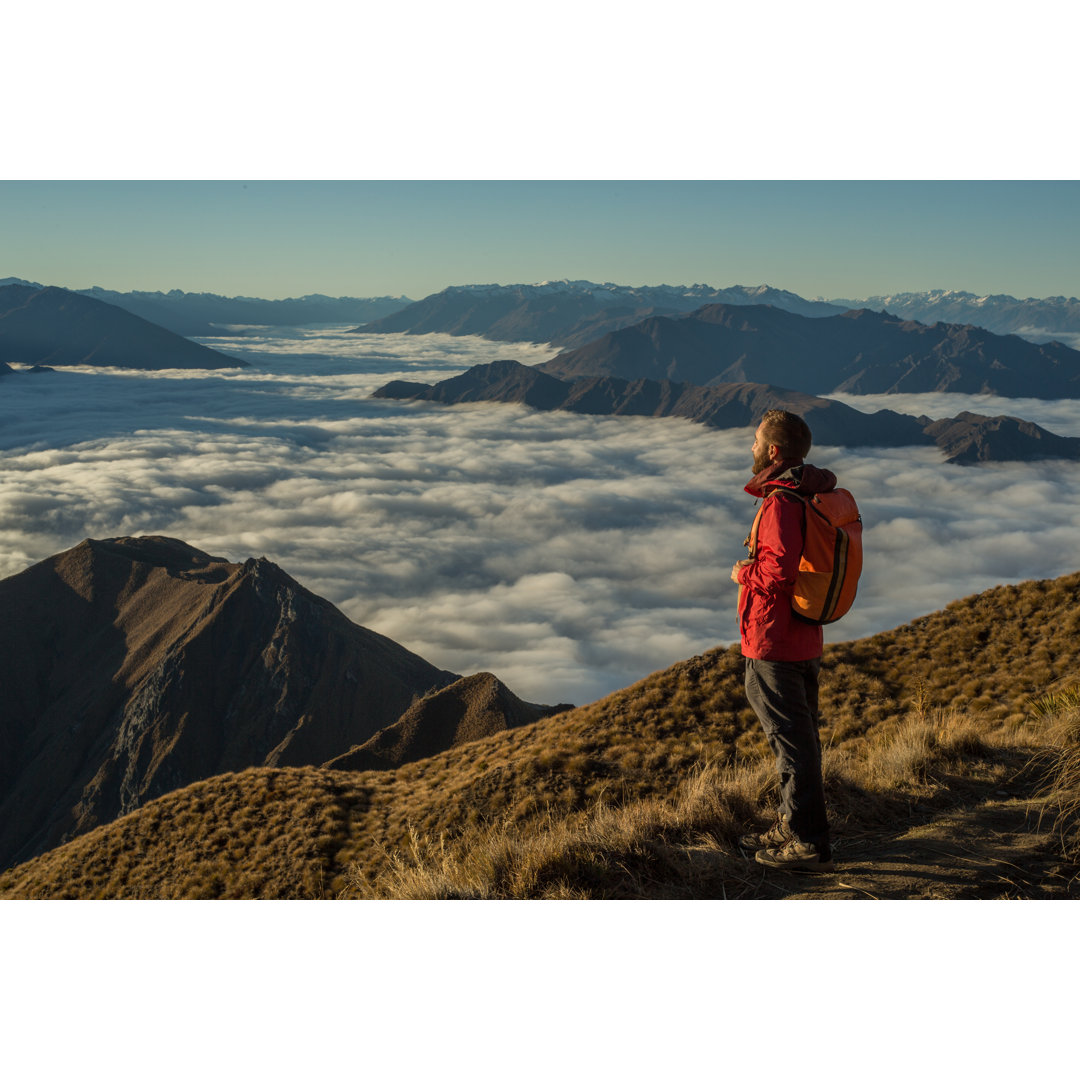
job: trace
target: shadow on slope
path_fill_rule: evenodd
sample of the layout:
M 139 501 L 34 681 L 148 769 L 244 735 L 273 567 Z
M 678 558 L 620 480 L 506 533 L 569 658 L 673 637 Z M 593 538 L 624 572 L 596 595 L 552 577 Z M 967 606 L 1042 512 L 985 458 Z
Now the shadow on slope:
M 13 864 L 193 781 L 248 766 L 318 764 L 367 739 L 399 717 L 415 698 L 456 679 L 381 635 L 358 626 L 264 558 L 234 565 L 166 537 L 89 540 L 0 583 L 0 606 L 19 617 L 0 625 L 0 683 L 4 688 L 4 721 L 0 728 L 0 866 Z
M 648 797 L 566 814 L 552 810 L 519 824 L 496 820 L 457 838 L 429 835 L 410 825 L 374 880 L 348 861 L 355 849 L 355 823 L 379 811 L 380 776 L 315 769 L 255 769 L 199 782 L 0 876 L 0 895 L 10 898 L 308 898 L 361 897 L 403 899 L 879 899 L 1076 898 L 1080 893 L 1076 844 L 1068 851 L 1060 845 L 1051 820 L 1043 821 L 1045 771 L 1033 767 L 1046 732 L 1037 727 L 988 730 L 972 717 L 910 715 L 890 734 L 881 732 L 826 756 L 826 778 L 836 837 L 837 873 L 812 877 L 767 871 L 739 850 L 736 838 L 750 827 L 764 825 L 761 805 L 776 793 L 772 762 L 764 759 L 696 768 L 669 797 Z
M 906 899 L 1059 898 L 1080 897 L 1076 860 L 1060 850 L 1040 817 L 1039 773 L 1030 770 L 1032 733 L 984 732 L 971 720 L 911 718 L 903 722 L 896 736 L 877 733 L 860 748 L 865 757 L 835 752 L 826 756 L 827 787 L 834 824 L 837 873 L 817 876 L 769 871 L 740 850 L 737 839 L 750 823 L 763 828 L 759 805 L 776 793 L 772 763 L 699 769 L 670 799 L 643 799 L 617 807 L 599 807 L 580 817 L 552 815 L 525 825 L 496 824 L 455 849 L 411 831 L 407 849 L 396 852 L 374 883 L 355 869 L 351 886 L 360 897 L 407 899 Z M 895 756 L 896 743 L 922 750 L 901 764 Z

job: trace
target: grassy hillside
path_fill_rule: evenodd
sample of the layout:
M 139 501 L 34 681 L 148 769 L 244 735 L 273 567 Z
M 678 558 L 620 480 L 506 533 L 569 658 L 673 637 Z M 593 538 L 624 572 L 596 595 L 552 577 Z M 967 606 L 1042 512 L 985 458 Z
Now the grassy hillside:
M 892 874 L 903 895 L 1032 896 L 1074 895 L 1077 848 L 1075 821 L 1075 697 L 1068 688 L 1080 651 L 1080 573 L 1060 579 L 995 589 L 888 633 L 827 648 L 822 688 L 827 784 L 839 869 L 863 867 L 863 887 L 828 879 L 768 879 L 738 853 L 734 839 L 764 815 L 775 783 L 770 756 L 744 699 L 738 650 L 721 649 L 687 660 L 593 704 L 381 773 L 306 768 L 258 769 L 218 777 L 181 789 L 1 876 L 0 894 L 8 896 L 315 897 L 350 896 L 539 896 L 714 897 L 875 894 L 874 867 L 938 852 L 934 873 Z M 1002 849 L 1002 836 L 1019 837 L 1016 848 Z

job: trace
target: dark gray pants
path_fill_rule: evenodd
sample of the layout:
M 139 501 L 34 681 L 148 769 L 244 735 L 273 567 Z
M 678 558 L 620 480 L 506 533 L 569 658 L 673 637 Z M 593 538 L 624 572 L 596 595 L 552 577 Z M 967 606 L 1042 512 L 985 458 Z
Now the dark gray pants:
M 769 661 L 746 658 L 745 663 L 745 684 L 748 701 L 756 714 L 775 756 L 780 779 L 780 807 L 793 834 L 802 842 L 815 844 L 822 858 L 831 858 L 831 853 L 821 767 L 821 750 L 819 734 L 818 681 L 820 658 L 804 661 Z

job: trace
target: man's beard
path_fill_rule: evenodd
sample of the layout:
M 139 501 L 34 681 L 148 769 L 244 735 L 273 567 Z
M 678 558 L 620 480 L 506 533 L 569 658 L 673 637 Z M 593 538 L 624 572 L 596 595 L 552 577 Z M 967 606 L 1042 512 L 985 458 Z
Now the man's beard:
M 768 455 L 768 450 L 766 449 L 763 456 L 755 454 L 753 462 L 753 473 L 756 475 L 768 467 L 771 463 L 770 459 Z

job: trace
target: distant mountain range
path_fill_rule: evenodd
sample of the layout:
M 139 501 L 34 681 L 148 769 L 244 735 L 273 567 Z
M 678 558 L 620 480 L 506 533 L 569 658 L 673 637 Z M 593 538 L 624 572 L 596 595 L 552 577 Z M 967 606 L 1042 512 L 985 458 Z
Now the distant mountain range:
M 817 444 L 840 446 L 939 445 L 950 462 L 965 464 L 1003 460 L 1080 459 L 1080 438 L 1065 438 L 1014 417 L 988 417 L 966 412 L 943 420 L 908 416 L 884 409 L 868 415 L 836 401 L 769 385 L 746 383 L 722 383 L 706 387 L 663 380 L 638 379 L 633 381 L 607 376 L 587 376 L 562 380 L 540 370 L 508 360 L 477 366 L 462 374 L 431 385 L 402 381 L 392 382 L 374 392 L 373 397 L 458 404 L 480 401 L 524 404 L 543 411 L 560 410 L 595 415 L 677 416 L 720 429 L 750 427 L 770 408 L 793 410 L 808 419 Z
M 497 340 L 535 341 L 573 349 L 601 335 L 656 315 L 679 315 L 713 303 L 736 305 L 768 304 L 806 317 L 820 317 L 865 308 L 932 325 L 936 322 L 978 326 L 1000 334 L 1015 334 L 1040 344 L 1058 337 L 1068 344 L 1080 338 L 1080 299 L 1062 296 L 1020 299 L 1006 294 L 980 295 L 955 289 L 870 295 L 861 298 L 807 299 L 789 291 L 767 286 L 633 286 L 565 280 L 533 284 L 452 286 L 415 302 L 406 297 L 330 297 L 321 294 L 278 300 L 200 293 L 148 291 L 121 292 L 97 287 L 70 291 L 112 304 L 186 337 L 222 335 L 235 325 L 291 325 L 361 323 L 356 332 L 475 334 Z M 0 288 L 14 284 L 42 290 L 42 284 L 10 276 L 0 280 Z
M 678 318 L 655 317 L 606 335 L 539 365 L 540 370 L 558 377 L 609 376 L 630 379 L 666 379 L 703 385 L 734 382 L 755 382 L 790 387 L 814 394 L 920 392 L 992 393 L 1010 397 L 1070 398 L 1080 396 L 1080 352 L 1054 341 L 1041 345 L 974 327 L 938 323 L 931 326 L 864 309 L 820 318 L 808 318 L 772 307 L 715 304 Z
M 18 615 L 0 621 L 0 867 L 22 861 L 132 810 L 164 793 L 209 776 L 252 767 L 318 765 L 337 758 L 334 768 L 350 768 L 349 754 L 368 768 L 384 768 L 558 711 L 520 701 L 490 675 L 465 679 L 436 667 L 387 638 L 357 625 L 264 558 L 235 564 L 162 536 L 88 541 L 0 582 L 0 610 Z
M 378 332 L 474 334 L 496 340 L 535 341 L 573 350 L 604 334 L 627 327 L 652 316 L 679 316 L 708 304 L 769 305 L 804 317 L 818 318 L 864 308 L 926 323 L 944 322 L 981 327 L 1000 334 L 1013 333 L 1041 344 L 1057 337 L 1080 338 L 1080 299 L 1059 297 L 1019 300 L 1010 296 L 977 296 L 971 293 L 938 290 L 867 297 L 862 299 L 808 300 L 791 292 L 767 286 L 716 288 L 707 285 L 635 287 L 579 281 L 561 281 L 536 284 L 454 286 L 415 302 L 386 318 L 375 320 L 355 332 Z
M 999 334 L 1013 334 L 1041 343 L 1063 336 L 1071 338 L 1080 335 L 1080 300 L 1063 296 L 1020 299 L 1004 294 L 978 296 L 969 292 L 949 290 L 932 290 L 870 296 L 855 300 L 831 299 L 831 304 L 847 308 L 867 308 L 886 311 L 896 316 L 929 324 L 940 322 L 976 325 Z
M 683 315 L 709 303 L 770 304 L 811 318 L 834 314 L 844 309 L 819 301 L 808 301 L 792 293 L 765 286 L 750 288 L 739 286 L 719 290 L 705 285 L 636 287 L 580 281 L 559 281 L 528 285 L 476 285 L 451 287 L 409 305 L 400 311 L 357 328 L 355 333 L 440 333 L 481 336 L 494 340 L 540 342 L 575 348 L 613 330 L 639 323 L 652 315 Z
M 207 293 L 189 293 L 178 290 L 150 292 L 144 291 L 121 292 L 94 287 L 70 292 L 114 305 L 183 336 L 190 337 L 220 336 L 233 325 L 276 325 L 343 324 L 365 322 L 387 315 L 412 303 L 407 297 L 379 297 L 375 298 L 331 297 L 319 294 L 279 300 L 271 300 L 248 297 L 228 297 Z M 44 286 L 16 278 L 0 279 L 0 287 L 14 284 L 39 289 Z
M 10 374 L 10 363 L 50 366 L 84 365 L 152 370 L 176 368 L 205 369 L 248 367 L 245 361 L 219 353 L 113 305 L 58 288 L 39 288 L 23 285 L 0 286 L 0 361 Z

